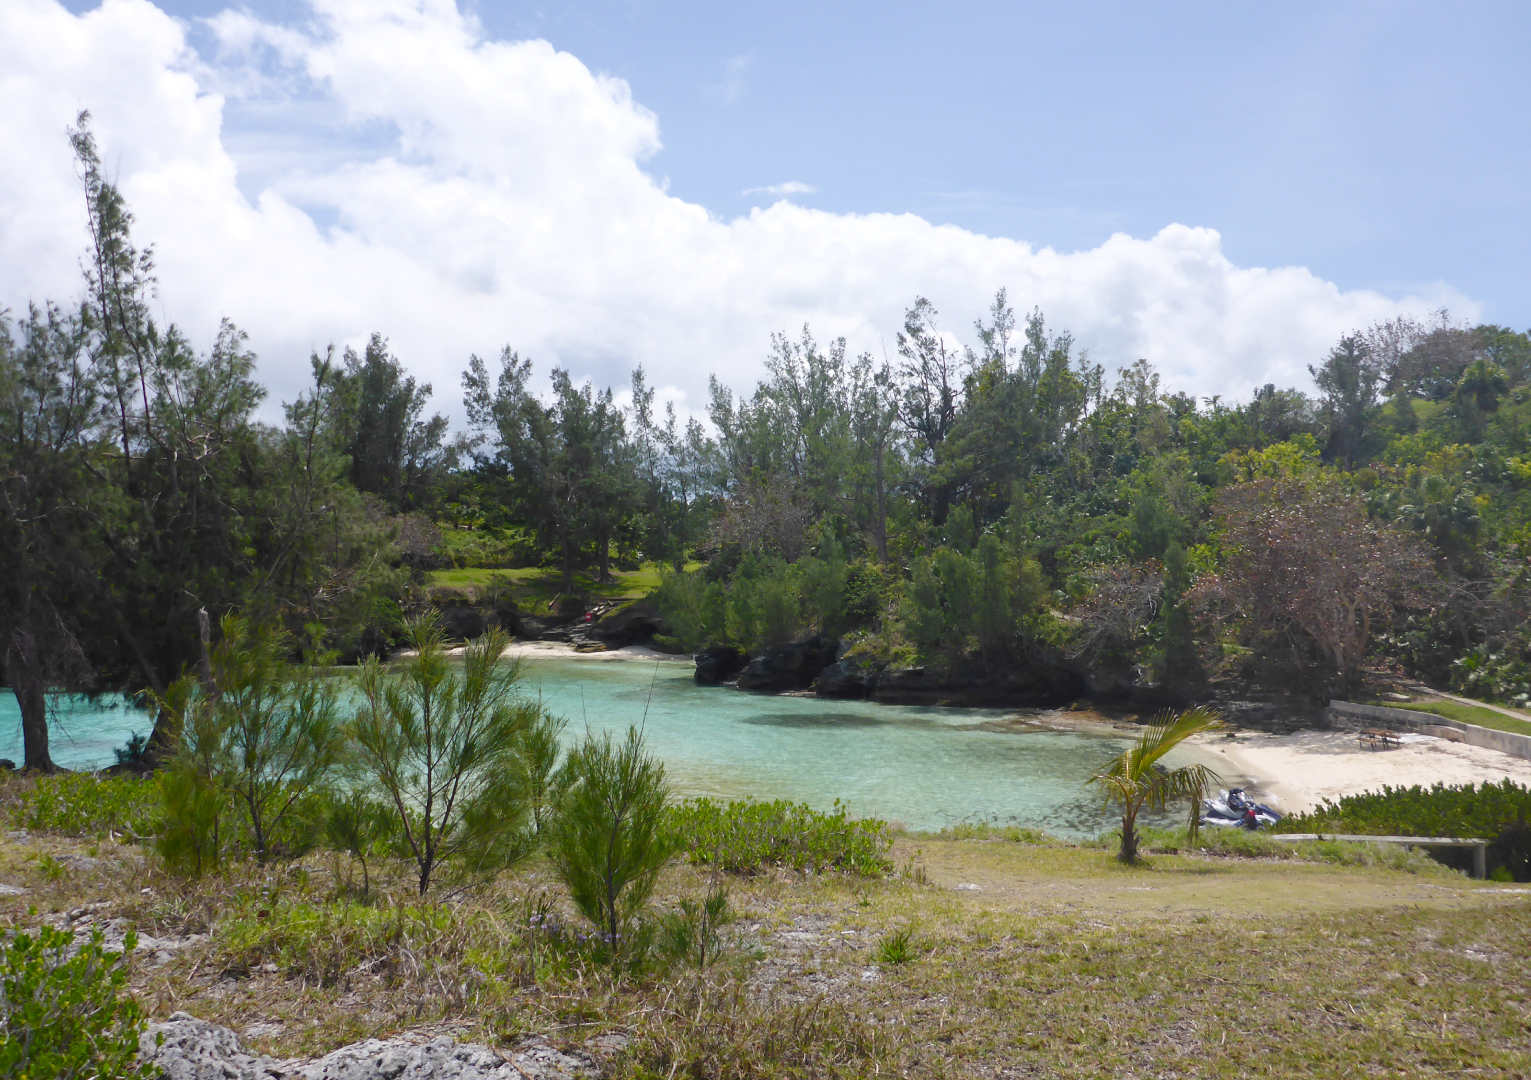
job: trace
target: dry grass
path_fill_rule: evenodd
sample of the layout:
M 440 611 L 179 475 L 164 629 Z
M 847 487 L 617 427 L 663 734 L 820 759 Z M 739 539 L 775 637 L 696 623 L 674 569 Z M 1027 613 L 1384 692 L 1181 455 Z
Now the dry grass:
M 135 961 L 134 990 L 156 1016 L 180 1009 L 252 1034 L 247 1042 L 273 1055 L 315 1054 L 356 1039 L 413 1028 L 503 1044 L 531 1031 L 573 1047 L 620 1030 L 631 1042 L 605 1058 L 614 1077 L 929 1076 L 1525 1075 L 1531 1068 L 1531 895 L 1504 886 L 1482 885 L 1423 861 L 1402 869 L 1198 854 L 1155 855 L 1146 869 L 1123 869 L 1102 849 L 989 837 L 900 839 L 896 855 L 907 873 L 887 881 L 778 874 L 733 881 L 733 952 L 715 967 L 617 978 L 587 955 L 528 932 L 527 913 L 559 891 L 537 864 L 490 887 L 420 905 L 402 871 L 385 871 L 377 896 L 365 904 L 344 889 L 352 868 L 323 855 L 267 872 L 248 866 L 191 884 L 168 878 L 135 849 L 37 835 L 0 844 L 0 881 L 28 891 L 0 899 L 0 922 L 14 927 L 62 920 L 88 902 L 105 905 L 73 921 L 120 919 L 155 937 L 206 933 L 157 966 L 149 948 Z M 661 905 L 703 891 L 705 876 L 677 865 L 661 885 Z M 884 942 L 907 931 L 908 962 L 887 963 Z

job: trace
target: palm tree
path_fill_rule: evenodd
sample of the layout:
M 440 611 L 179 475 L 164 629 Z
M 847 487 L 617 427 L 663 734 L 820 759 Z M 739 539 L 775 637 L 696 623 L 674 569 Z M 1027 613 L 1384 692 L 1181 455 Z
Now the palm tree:
M 1202 798 L 1210 787 L 1220 781 L 1218 775 L 1204 765 L 1188 765 L 1170 771 L 1160 761 L 1172 749 L 1191 736 L 1221 727 L 1221 718 L 1208 708 L 1196 707 L 1179 714 L 1164 712 L 1142 734 L 1135 745 L 1099 769 L 1086 783 L 1101 785 L 1106 805 L 1121 809 L 1122 819 L 1120 861 L 1129 865 L 1138 863 L 1137 817 L 1143 809 L 1164 810 L 1168 804 L 1191 800 L 1193 829 Z

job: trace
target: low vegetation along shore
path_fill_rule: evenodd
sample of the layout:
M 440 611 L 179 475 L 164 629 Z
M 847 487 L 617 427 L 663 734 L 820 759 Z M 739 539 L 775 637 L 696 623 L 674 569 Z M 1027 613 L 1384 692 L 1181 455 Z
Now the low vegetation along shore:
M 515 669 L 496 664 L 504 639 L 491 634 L 453 668 L 432 622 L 412 630 L 417 650 L 396 669 L 363 672 L 364 701 L 333 747 L 322 739 L 320 692 L 300 674 L 259 660 L 280 650 L 229 624 L 209 672 L 221 695 L 184 687 L 185 745 L 172 766 L 150 776 L 10 775 L 0 786 L 0 924 L 4 929 L 0 1076 L 200 1076 L 209 1068 L 263 1068 L 265 1076 L 319 1076 L 331 1054 L 350 1054 L 358 1080 L 386 1080 L 390 1061 L 464 1047 L 484 1077 L 1117 1076 L 1126 1072 L 1191 1076 L 1454 1072 L 1516 1076 L 1531 1067 L 1531 887 L 1531 789 L 1512 783 L 1397 789 L 1333 800 L 1277 823 L 1277 832 L 1480 836 L 1490 840 L 1488 882 L 1397 844 L 1281 839 L 1264 831 L 1144 828 L 1147 811 L 1198 809 L 1209 778 L 1204 766 L 1161 767 L 1166 752 L 1218 723 L 1197 709 L 1154 723 L 1092 778 L 1122 826 L 1092 842 L 1068 843 L 1025 828 L 969 825 L 923 835 L 790 803 L 679 801 L 636 731 L 544 749 L 544 714 L 515 691 Z M 307 708 L 308 728 L 263 743 L 249 718 L 281 715 L 289 728 Z
M 1522 887 L 1473 880 L 1415 853 L 1351 843 L 1286 845 L 1237 831 L 1143 834 L 1143 865 L 1119 864 L 1114 839 L 1071 845 L 1023 830 L 971 827 L 917 837 L 781 804 L 671 812 L 676 856 L 661 869 L 646 912 L 656 936 L 617 966 L 545 853 L 493 879 L 420 897 L 415 863 L 380 853 L 368 861 L 323 846 L 276 864 L 234 859 L 199 879 L 176 875 L 135 839 L 153 782 L 68 778 L 8 780 L 1 795 L 11 831 L 0 846 L 0 912 L 9 933 L 102 930 L 108 948 L 136 930 L 122 989 L 151 1018 L 183 1011 L 234 1030 L 251 1051 L 305 1059 L 369 1037 L 446 1035 L 512 1052 L 534 1035 L 610 1077 L 1157 1075 L 1521 1074 L 1531 1067 L 1531 906 Z

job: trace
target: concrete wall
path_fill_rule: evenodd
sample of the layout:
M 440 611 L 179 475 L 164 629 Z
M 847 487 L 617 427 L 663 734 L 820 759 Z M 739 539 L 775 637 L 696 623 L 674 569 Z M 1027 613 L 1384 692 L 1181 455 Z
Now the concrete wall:
M 1494 750 L 1531 761 L 1531 736 L 1482 727 L 1439 716 L 1432 713 L 1330 700 L 1329 709 L 1332 718 L 1367 721 L 1420 731 L 1430 727 L 1448 727 L 1462 732 L 1462 741 L 1468 744 Z

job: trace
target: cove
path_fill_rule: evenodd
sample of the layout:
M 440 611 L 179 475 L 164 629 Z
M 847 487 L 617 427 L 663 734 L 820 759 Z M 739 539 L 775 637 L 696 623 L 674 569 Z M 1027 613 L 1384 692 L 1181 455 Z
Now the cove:
M 728 687 L 697 687 L 690 662 L 639 658 L 623 653 L 575 659 L 540 650 L 523 659 L 525 689 L 568 723 L 563 738 L 571 745 L 588 729 L 622 736 L 630 724 L 642 727 L 650 750 L 663 759 L 678 797 L 788 799 L 829 811 L 838 799 L 855 816 L 876 816 L 925 832 L 968 821 L 1020 825 L 1071 838 L 1094 836 L 1113 825 L 1083 781 L 1093 770 L 1128 746 L 1128 735 L 1054 729 L 1026 722 L 1048 715 L 1036 711 L 891 705 L 745 693 Z M 105 768 L 133 732 L 149 733 L 154 718 L 116 695 L 97 699 L 55 698 L 51 742 L 55 762 L 72 769 Z M 19 709 L 12 694 L 0 691 L 0 758 L 22 759 Z M 1189 749 L 1170 759 L 1172 767 L 1192 758 Z
M 839 799 L 854 816 L 884 818 L 921 832 L 964 822 L 1022 825 L 1072 839 L 1095 836 L 1113 824 L 1083 780 L 1130 743 L 1127 737 L 1033 726 L 1024 721 L 1046 715 L 1038 711 L 907 706 L 745 693 L 729 687 L 695 686 L 692 665 L 675 660 L 524 658 L 527 687 L 568 723 L 564 739 L 570 743 L 588 729 L 624 734 L 629 724 L 642 726 L 649 748 L 663 759 L 678 795 L 686 797 L 789 799 L 826 811 Z M 1170 762 L 1171 768 L 1191 759 L 1188 752 Z

